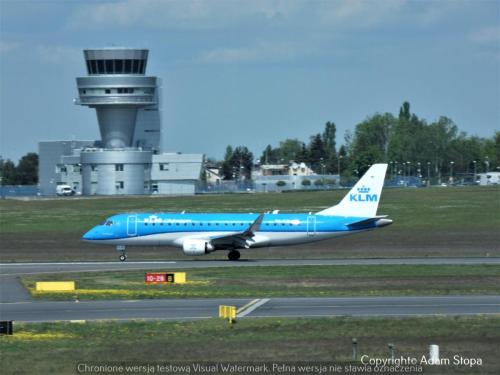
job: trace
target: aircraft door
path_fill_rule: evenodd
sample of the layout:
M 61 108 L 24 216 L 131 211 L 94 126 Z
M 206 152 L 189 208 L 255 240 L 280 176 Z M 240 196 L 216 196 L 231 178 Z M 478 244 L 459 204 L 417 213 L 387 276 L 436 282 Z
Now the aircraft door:
M 137 235 L 137 219 L 136 215 L 129 215 L 127 219 L 127 235 L 129 236 L 133 236 Z
M 312 215 L 307 217 L 307 235 L 310 236 L 314 236 L 316 233 L 316 216 L 315 216 Z

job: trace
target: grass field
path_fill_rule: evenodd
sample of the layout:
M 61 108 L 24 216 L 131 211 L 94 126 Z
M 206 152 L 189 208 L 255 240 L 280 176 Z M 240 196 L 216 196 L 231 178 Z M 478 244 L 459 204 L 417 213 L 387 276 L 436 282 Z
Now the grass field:
M 214 195 L 182 197 L 71 198 L 26 201 L 9 199 L 0 201 L 0 261 L 31 260 L 115 260 L 118 256 L 112 247 L 94 246 L 80 242 L 81 235 L 106 217 L 119 212 L 145 211 L 162 212 L 185 210 L 191 212 L 263 212 L 276 209 L 284 211 L 315 212 L 338 202 L 346 190 L 312 192 Z M 294 247 L 249 250 L 242 254 L 247 258 L 277 258 L 370 257 L 415 256 L 500 256 L 499 236 L 500 218 L 498 211 L 500 204 L 500 187 L 470 187 L 464 188 L 390 189 L 384 191 L 379 213 L 390 215 L 395 224 L 381 230 L 341 239 Z M 184 257 L 180 249 L 153 248 L 132 248 L 128 250 L 130 259 L 168 259 Z M 207 258 L 226 258 L 225 252 L 216 252 Z
M 35 297 L 54 299 L 74 299 L 76 295 L 81 299 L 132 299 L 155 298 L 197 298 L 226 297 L 235 298 L 298 297 L 366 296 L 419 295 L 495 294 L 500 294 L 500 266 L 492 265 L 378 265 L 374 266 L 305 266 L 283 267 L 253 267 L 194 269 L 187 269 L 188 283 L 176 285 L 145 285 L 144 280 L 144 271 L 130 271 L 27 276 L 23 278 L 23 283 Z M 60 280 L 75 280 L 78 290 L 74 292 L 55 293 L 53 292 L 35 292 L 35 281 L 57 281 Z
M 424 373 L 454 374 L 500 373 L 498 350 L 500 346 L 500 316 L 477 316 L 473 317 L 437 317 L 394 319 L 371 318 L 363 319 L 346 317 L 307 319 L 240 319 L 231 330 L 225 321 L 214 319 L 189 322 L 138 322 L 120 323 L 116 322 L 21 324 L 16 324 L 14 337 L 0 336 L 0 351 L 2 355 L 2 374 L 74 374 L 78 363 L 177 364 L 184 365 L 198 361 L 237 362 L 328 362 L 342 363 L 351 360 L 352 347 L 351 342 L 353 336 L 357 338 L 359 355 L 382 358 L 388 358 L 387 343 L 394 343 L 397 356 L 420 358 L 428 353 L 428 344 L 439 344 L 441 358 L 452 358 L 457 355 L 467 358 L 481 358 L 482 366 L 471 367 L 459 365 L 440 366 L 436 369 L 424 368 Z

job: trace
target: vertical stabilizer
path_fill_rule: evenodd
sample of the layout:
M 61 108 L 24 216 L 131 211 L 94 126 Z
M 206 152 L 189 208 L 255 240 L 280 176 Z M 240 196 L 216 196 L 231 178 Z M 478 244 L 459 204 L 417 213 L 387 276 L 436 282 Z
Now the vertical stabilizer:
M 328 208 L 317 213 L 319 215 L 353 217 L 372 217 L 376 216 L 377 210 L 379 204 L 383 185 L 387 168 L 387 164 L 373 164 L 362 177 L 343 199 L 338 205 Z

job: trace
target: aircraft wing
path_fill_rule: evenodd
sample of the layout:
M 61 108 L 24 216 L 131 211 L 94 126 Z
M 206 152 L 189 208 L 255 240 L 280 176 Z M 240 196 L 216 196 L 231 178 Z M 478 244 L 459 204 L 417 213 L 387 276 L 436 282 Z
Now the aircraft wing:
M 260 214 L 258 217 L 245 231 L 228 235 L 213 237 L 210 238 L 210 242 L 214 247 L 221 246 L 232 246 L 236 248 L 249 248 L 249 245 L 247 241 L 253 238 L 255 234 L 259 229 L 264 217 L 264 214 Z

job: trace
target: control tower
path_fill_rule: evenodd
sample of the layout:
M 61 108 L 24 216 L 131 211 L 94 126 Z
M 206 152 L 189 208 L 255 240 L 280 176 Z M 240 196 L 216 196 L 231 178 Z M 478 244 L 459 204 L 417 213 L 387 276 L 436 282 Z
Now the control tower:
M 113 48 L 83 50 L 88 76 L 76 78 L 79 96 L 75 104 L 87 106 L 96 110 L 101 137 L 102 148 L 84 149 L 81 153 L 82 175 L 82 191 L 83 195 L 100 194 L 106 195 L 117 194 L 143 194 L 147 192 L 145 174 L 151 167 L 153 149 L 144 149 L 134 142 L 134 136 L 138 111 L 145 108 L 153 108 L 158 106 L 157 77 L 145 75 L 148 58 L 148 49 Z M 158 144 L 160 135 L 158 128 L 156 136 Z

